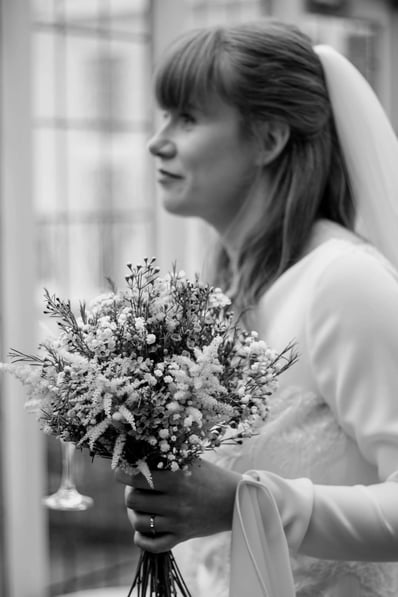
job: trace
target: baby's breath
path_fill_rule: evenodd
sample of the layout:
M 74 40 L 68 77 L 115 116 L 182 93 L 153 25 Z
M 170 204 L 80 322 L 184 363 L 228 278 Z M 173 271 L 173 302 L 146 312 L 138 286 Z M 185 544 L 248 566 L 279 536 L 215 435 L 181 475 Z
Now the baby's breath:
M 70 301 L 63 301 L 45 291 L 46 304 L 45 313 L 59 322 L 60 334 L 43 342 L 35 356 L 15 350 L 11 352 L 12 364 L 2 366 L 17 377 L 27 388 L 27 408 L 35 412 L 44 432 L 87 448 L 91 454 L 111 458 L 112 468 L 120 466 L 130 471 L 136 467 L 147 476 L 151 469 L 184 470 L 206 450 L 217 447 L 223 441 L 238 441 L 253 434 L 257 422 L 266 418 L 268 411 L 268 398 L 277 388 L 279 375 L 295 361 L 296 356 L 291 345 L 280 353 L 275 352 L 253 332 L 249 333 L 235 322 L 229 299 L 218 289 L 189 278 L 175 268 L 162 279 L 154 260 L 145 259 L 143 265 L 129 265 L 125 288 L 118 290 L 111 284 L 112 291 L 97 297 L 89 304 L 81 303 L 79 316 L 73 313 Z

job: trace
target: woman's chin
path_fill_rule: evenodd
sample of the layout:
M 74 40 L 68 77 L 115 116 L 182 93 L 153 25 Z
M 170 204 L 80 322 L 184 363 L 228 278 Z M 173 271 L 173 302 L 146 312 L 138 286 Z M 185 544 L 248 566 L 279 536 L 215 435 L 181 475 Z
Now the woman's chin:
M 194 215 L 187 204 L 174 198 L 168 198 L 162 197 L 162 203 L 164 208 L 168 213 L 179 216 L 194 216 Z

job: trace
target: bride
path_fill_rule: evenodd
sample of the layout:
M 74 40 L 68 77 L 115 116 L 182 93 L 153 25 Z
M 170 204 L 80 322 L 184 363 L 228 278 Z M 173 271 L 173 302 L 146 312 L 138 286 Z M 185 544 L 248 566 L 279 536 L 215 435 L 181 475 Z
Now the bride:
M 137 546 L 156 553 L 173 548 L 193 596 L 251 597 L 272 596 L 385 597 L 398 594 L 398 276 L 398 144 L 390 125 L 372 90 L 354 67 L 331 47 L 315 46 L 294 26 L 268 19 L 255 24 L 190 31 L 174 42 L 162 59 L 155 74 L 155 93 L 165 119 L 148 146 L 156 161 L 159 191 L 165 208 L 175 215 L 201 217 L 218 231 L 219 241 L 212 260 L 213 282 L 229 293 L 236 313 L 245 310 L 248 328 L 255 329 L 273 348 L 281 349 L 295 339 L 300 361 L 283 374 L 279 391 L 271 401 L 271 414 L 257 436 L 238 447 L 225 448 L 192 468 L 192 474 L 154 472 L 155 491 L 149 490 L 144 479 L 117 472 L 118 479 L 127 485 L 126 502 Z

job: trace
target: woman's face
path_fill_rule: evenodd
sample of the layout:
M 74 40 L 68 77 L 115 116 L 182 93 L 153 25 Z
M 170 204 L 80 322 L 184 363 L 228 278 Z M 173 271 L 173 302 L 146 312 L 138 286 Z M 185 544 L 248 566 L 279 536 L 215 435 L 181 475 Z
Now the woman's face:
M 170 110 L 164 114 L 164 120 L 159 130 L 149 143 L 149 150 L 156 158 L 157 179 L 163 204 L 169 212 L 180 215 L 201 217 L 221 232 L 228 227 L 244 202 L 254 183 L 258 170 L 256 159 L 258 152 L 258 144 L 253 136 L 244 132 L 241 117 L 237 109 L 215 97 L 203 108 L 193 106 L 184 111 Z

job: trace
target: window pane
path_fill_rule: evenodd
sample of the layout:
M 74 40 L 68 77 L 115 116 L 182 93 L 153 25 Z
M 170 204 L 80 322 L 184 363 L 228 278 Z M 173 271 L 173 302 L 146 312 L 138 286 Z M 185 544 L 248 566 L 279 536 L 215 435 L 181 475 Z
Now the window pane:
M 146 17 L 150 7 L 150 0 L 110 0 L 110 26 L 113 32 L 121 32 L 135 34 L 144 34 L 149 32 L 148 28 L 150 20 Z
M 68 117 L 74 119 L 92 120 L 135 121 L 142 121 L 146 114 L 147 109 L 150 72 L 148 49 L 145 45 L 137 43 L 127 43 L 123 41 L 68 36 L 66 63 L 66 96 Z
M 152 195 L 151 191 L 152 187 L 150 177 L 152 170 L 148 158 L 148 153 L 146 147 L 147 136 L 145 133 L 137 134 L 120 135 L 114 139 L 112 156 L 114 177 L 113 181 L 114 199 L 114 206 L 121 209 L 152 208 Z
M 65 81 L 66 93 L 66 113 L 68 118 L 77 119 L 95 120 L 106 116 L 109 102 L 109 95 L 113 94 L 109 87 L 110 79 L 112 75 L 111 62 L 102 41 L 98 41 L 95 37 L 83 37 L 70 34 L 67 38 L 66 49 Z M 98 53 L 104 51 L 103 57 Z
M 58 191 L 57 178 L 56 131 L 42 128 L 36 131 L 33 140 L 34 145 L 33 154 L 34 181 L 35 185 L 34 193 L 36 209 L 41 215 L 43 213 L 48 214 L 54 211 L 57 206 L 57 195 Z
M 102 166 L 101 153 L 102 136 L 98 131 L 82 130 L 69 130 L 65 132 L 66 138 L 66 155 L 67 171 L 66 175 L 67 201 L 65 208 L 73 212 L 81 212 L 89 210 L 96 210 L 106 206 L 111 199 L 110 193 L 110 189 L 102 187 L 99 183 L 97 176 L 99 170 Z
M 118 245 L 119 249 L 119 256 L 118 263 L 122 264 L 122 269 L 119 268 L 116 276 L 126 276 L 126 271 L 125 267 L 129 262 L 134 263 L 143 263 L 144 257 L 152 257 L 153 253 L 154 237 L 153 223 L 148 221 L 140 223 L 139 220 L 137 222 L 125 223 L 119 228 L 120 237 Z M 122 278 L 120 277 L 119 284 L 122 284 Z
M 151 76 L 151 69 L 149 52 L 147 45 L 135 43 L 129 44 L 115 40 L 110 43 L 110 52 L 112 59 L 112 70 L 109 71 L 109 82 L 112 87 L 112 97 L 110 101 L 109 111 L 114 118 L 125 121 L 142 122 L 143 118 L 145 119 L 148 112 L 148 100 L 150 88 Z
M 59 293 L 63 298 L 67 298 L 68 286 L 68 280 L 66 268 L 66 259 L 68 246 L 67 229 L 67 223 L 61 215 L 56 218 L 50 217 L 46 214 L 43 214 L 38 217 L 37 238 L 38 261 L 39 265 L 38 274 L 40 278 L 40 287 L 37 294 L 40 298 L 40 306 L 41 310 L 44 305 L 43 298 L 43 288 L 47 288 L 52 293 Z M 60 277 L 60 271 L 64 273 Z
M 70 25 L 76 25 L 94 29 L 98 27 L 101 4 L 104 4 L 104 0 L 64 0 L 63 5 L 63 13 L 65 21 Z
M 55 59 L 54 50 L 55 36 L 52 31 L 46 31 L 38 30 L 33 37 L 32 44 L 32 49 L 33 79 L 32 83 L 33 89 L 33 114 L 35 118 L 54 118 L 56 113 L 55 102 L 55 89 L 54 85 L 55 71 Z M 40 68 L 35 68 L 35 65 L 40 65 Z
M 53 22 L 55 13 L 55 9 L 54 0 L 32 0 L 32 12 L 33 13 L 36 21 L 46 22 Z
M 65 299 L 70 298 L 76 309 L 80 300 L 88 300 L 107 288 L 106 277 L 111 277 L 119 287 L 124 283 L 127 262 L 142 262 L 143 257 L 153 255 L 155 222 L 149 172 L 150 162 L 146 146 L 150 131 L 148 92 L 150 72 L 149 0 L 33 0 L 34 19 L 32 68 L 35 86 L 34 109 L 34 151 L 33 160 L 37 217 L 38 287 L 37 296 L 43 308 L 43 287 Z M 94 498 L 94 509 L 81 513 L 49 512 L 50 562 L 49 595 L 57 595 L 81 589 L 130 584 L 134 573 L 136 554 L 123 503 L 123 489 L 115 482 L 109 461 L 97 460 L 92 464 L 86 451 L 78 461 L 78 485 L 82 492 Z M 59 486 L 60 458 L 58 441 L 48 438 L 48 492 L 52 493 Z
M 237 23 L 259 17 L 264 14 L 268 14 L 269 10 L 269 4 L 263 0 L 190 0 L 193 7 L 196 25 L 205 26 L 219 24 L 230 24 Z

